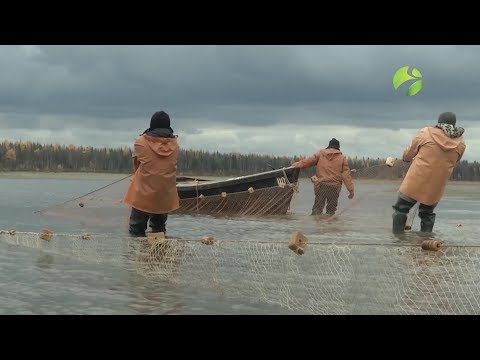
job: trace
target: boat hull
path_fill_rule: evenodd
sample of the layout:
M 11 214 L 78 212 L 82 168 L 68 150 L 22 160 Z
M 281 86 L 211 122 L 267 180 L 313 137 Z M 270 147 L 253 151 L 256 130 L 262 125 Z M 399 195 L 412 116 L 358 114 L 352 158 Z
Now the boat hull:
M 296 192 L 300 168 L 290 167 L 256 174 L 218 181 L 186 182 L 177 184 L 177 188 L 180 199 L 180 208 L 173 213 L 194 213 L 214 215 L 241 215 L 250 216 L 283 215 L 288 212 L 293 194 Z

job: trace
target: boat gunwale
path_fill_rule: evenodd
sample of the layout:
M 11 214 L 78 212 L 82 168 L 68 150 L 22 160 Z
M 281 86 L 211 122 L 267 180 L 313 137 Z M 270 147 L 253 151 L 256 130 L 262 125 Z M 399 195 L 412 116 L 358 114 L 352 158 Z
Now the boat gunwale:
M 220 180 L 213 180 L 203 181 L 200 183 L 196 184 L 189 182 L 183 182 L 177 184 L 177 190 L 182 191 L 203 190 L 215 188 L 221 186 L 234 186 L 243 183 L 250 182 L 254 183 L 256 181 L 265 179 L 278 177 L 276 174 L 282 175 L 280 176 L 284 178 L 286 173 L 287 177 L 295 171 L 296 167 L 291 166 L 289 167 L 272 170 L 265 172 L 253 174 L 232 178 Z M 298 180 L 298 174 L 297 177 Z

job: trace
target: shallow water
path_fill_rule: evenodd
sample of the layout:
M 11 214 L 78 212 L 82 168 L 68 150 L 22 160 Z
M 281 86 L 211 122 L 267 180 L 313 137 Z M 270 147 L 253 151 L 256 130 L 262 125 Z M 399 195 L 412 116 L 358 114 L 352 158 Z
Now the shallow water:
M 245 248 L 237 247 L 236 253 L 225 250 L 225 256 L 218 268 L 226 269 L 220 280 L 238 291 L 233 295 L 186 281 L 176 284 L 160 279 L 148 279 L 132 270 L 84 261 L 39 249 L 0 243 L 0 312 L 6 314 L 278 314 L 293 314 L 291 300 L 287 307 L 281 299 L 304 296 L 317 299 L 312 311 L 299 310 L 308 313 L 384 313 L 388 303 L 396 299 L 407 285 L 398 286 L 414 273 L 416 281 L 426 281 L 418 275 L 420 270 L 405 261 L 392 258 L 395 251 L 390 245 L 419 244 L 419 239 L 412 233 L 400 238 L 390 234 L 392 205 L 396 199 L 397 182 L 357 182 L 356 199 L 346 199 L 347 192 L 343 190 L 340 198 L 339 211 L 354 201 L 359 202 L 332 223 L 325 223 L 309 215 L 313 201 L 313 190 L 309 181 L 302 180 L 299 192 L 292 201 L 292 214 L 281 218 L 257 219 L 183 215 L 170 215 L 167 225 L 169 235 L 188 240 L 200 239 L 204 235 L 213 235 L 216 239 L 229 241 L 273 242 L 277 244 Z M 129 210 L 119 206 L 92 226 L 34 214 L 33 211 L 67 200 L 108 184 L 110 180 L 14 179 L 0 179 L 0 228 L 38 232 L 43 226 L 59 232 L 106 232 L 118 235 L 120 239 L 110 239 L 107 245 L 115 247 L 115 241 L 122 241 L 119 236 L 125 234 L 125 219 Z M 444 198 L 436 210 L 435 238 L 450 246 L 461 245 L 478 245 L 480 201 L 476 183 L 450 183 Z M 325 263 L 319 268 L 312 258 L 300 257 L 288 251 L 286 244 L 292 231 L 301 231 L 310 239 L 312 253 Z M 309 262 L 311 274 L 303 275 L 304 285 L 297 294 L 279 295 L 279 289 L 261 289 L 269 282 L 298 282 L 291 274 L 282 278 L 281 272 L 297 269 L 300 274 Z M 382 271 L 390 267 L 390 260 L 393 268 L 399 267 L 394 276 L 389 273 L 387 279 L 397 279 L 378 292 L 367 282 L 375 276 L 375 269 Z M 413 285 L 409 285 L 409 301 L 416 302 L 407 309 L 397 307 L 398 312 L 429 311 L 417 304 L 427 301 L 425 296 L 415 299 L 410 293 Z M 476 292 L 464 300 L 473 306 L 460 307 L 462 312 L 476 312 Z M 335 247 L 326 247 L 328 254 L 312 246 L 316 242 L 339 245 Z M 241 282 L 249 286 L 248 299 L 242 295 Z M 263 276 L 261 280 L 247 272 L 253 269 Z M 441 290 L 430 284 L 428 296 Z M 275 270 L 277 277 L 270 277 L 264 269 Z M 413 258 L 415 262 L 426 261 L 415 252 Z M 454 285 L 463 292 L 472 290 L 460 284 Z M 452 284 L 445 279 L 441 291 Z M 377 299 L 387 292 L 390 300 Z M 419 228 L 418 216 L 413 225 L 414 230 Z M 470 284 L 464 277 L 454 279 Z M 201 269 L 192 265 L 193 274 Z M 447 313 L 459 310 L 447 307 Z M 242 256 L 253 258 L 242 262 Z M 211 257 L 198 257 L 200 262 Z M 372 244 L 367 248 L 357 244 Z M 253 253 L 254 248 L 265 252 Z M 352 284 L 352 273 L 357 280 Z M 319 300 L 328 293 L 323 303 Z M 238 268 L 246 272 L 238 274 Z M 377 278 L 377 284 L 385 280 Z M 363 291 L 359 284 L 365 284 Z

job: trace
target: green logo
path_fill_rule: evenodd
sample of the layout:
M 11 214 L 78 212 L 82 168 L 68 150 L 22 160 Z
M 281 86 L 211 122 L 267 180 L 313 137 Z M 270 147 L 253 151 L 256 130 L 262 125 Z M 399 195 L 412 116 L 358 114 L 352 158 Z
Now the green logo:
M 415 68 L 414 67 L 410 75 L 408 72 L 410 66 L 403 66 L 398 69 L 395 73 L 393 77 L 393 86 L 396 91 L 401 85 L 410 80 L 414 80 L 408 89 L 406 95 L 408 96 L 412 96 L 418 93 L 422 88 L 423 84 L 422 75 L 418 69 Z

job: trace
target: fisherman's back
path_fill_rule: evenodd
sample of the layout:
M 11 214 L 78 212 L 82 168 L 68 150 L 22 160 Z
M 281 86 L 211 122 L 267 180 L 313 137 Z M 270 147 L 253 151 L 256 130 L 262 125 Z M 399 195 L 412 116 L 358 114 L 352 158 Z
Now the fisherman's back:
M 418 150 L 399 190 L 402 193 L 426 205 L 432 205 L 440 201 L 443 195 L 448 180 L 456 164 L 463 154 L 466 148 L 463 136 L 453 137 L 448 136 L 441 128 L 431 127 L 426 127 L 421 129 L 417 135 L 414 146 L 419 146 Z M 409 152 L 416 150 L 407 148 L 405 152 L 406 158 L 405 160 L 409 160 Z

